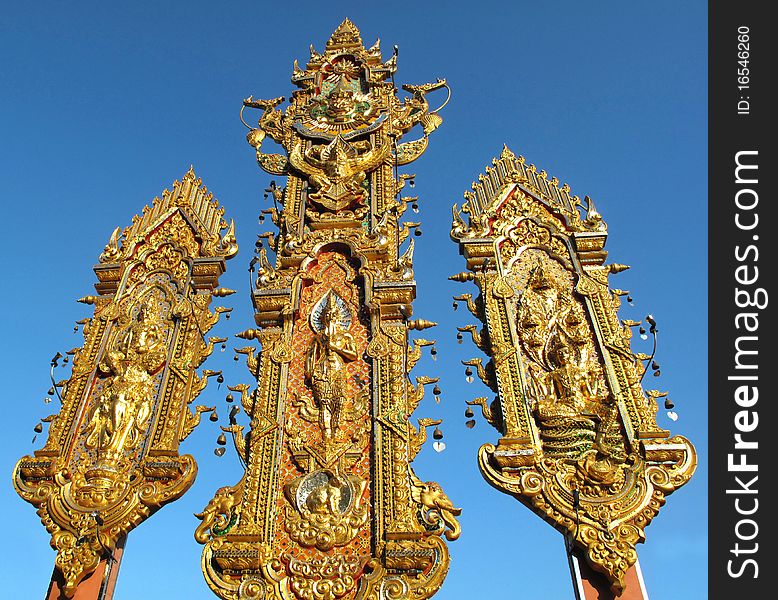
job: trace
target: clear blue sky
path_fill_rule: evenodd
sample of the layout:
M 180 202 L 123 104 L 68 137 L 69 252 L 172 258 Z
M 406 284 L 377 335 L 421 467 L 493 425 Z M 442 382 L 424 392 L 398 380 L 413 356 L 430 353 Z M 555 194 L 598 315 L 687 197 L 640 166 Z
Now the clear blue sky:
M 2 284 L 2 391 L 5 425 L 0 447 L 4 541 L 0 548 L 0 588 L 11 598 L 43 598 L 55 556 L 33 508 L 17 498 L 9 483 L 14 461 L 43 443 L 30 444 L 33 425 L 55 405 L 44 406 L 50 356 L 83 343 L 72 322 L 92 313 L 74 300 L 93 291 L 92 266 L 114 227 L 121 226 L 192 164 L 235 221 L 241 250 L 222 283 L 240 292 L 228 299 L 235 316 L 214 329 L 214 335 L 227 335 L 251 326 L 247 271 L 267 176 L 258 169 L 237 114 L 243 97 L 289 96 L 292 60 L 306 61 L 311 42 L 319 49 L 346 15 L 360 27 L 366 45 L 380 36 L 386 56 L 399 45 L 398 83 L 422 83 L 446 76 L 454 94 L 426 154 L 408 169 L 416 173 L 424 235 L 416 240 L 417 316 L 437 320 L 438 362 L 425 358 L 414 373 L 441 376 L 442 404 L 426 397 L 416 416 L 443 417 L 447 450 L 440 455 L 425 447 L 415 465 L 420 478 L 438 480 L 462 512 L 462 538 L 451 544 L 452 568 L 438 598 L 569 599 L 572 595 L 562 537 L 516 501 L 490 488 L 477 472 L 476 450 L 497 435 L 482 419 L 472 431 L 463 426 L 464 401 L 486 393 L 479 383 L 465 384 L 459 361 L 478 354 L 471 344 L 456 345 L 454 326 L 469 323 L 466 311 L 451 311 L 451 296 L 464 288 L 445 279 L 464 265 L 449 237 L 450 207 L 505 144 L 582 195 L 591 195 L 609 225 L 609 259 L 633 266 L 613 282 L 633 294 L 638 306 L 622 311 L 622 317 L 639 319 L 651 311 L 659 322 L 662 377 L 657 384 L 675 399 L 680 419 L 672 424 L 660 410 L 660 423 L 691 438 L 700 452 L 700 466 L 693 481 L 673 495 L 649 529 L 639 553 L 651 600 L 707 598 L 707 238 L 706 103 L 707 18 L 705 2 L 481 2 L 409 3 L 327 2 L 9 2 L 0 15 L 0 178 L 5 215 Z M 212 455 L 217 429 L 207 420 L 181 447 L 196 456 L 201 470 L 193 489 L 130 534 L 116 599 L 212 599 L 200 572 L 200 547 L 194 540 L 195 517 L 218 487 L 237 482 L 240 470 L 233 452 L 220 459 Z M 224 369 L 229 384 L 246 379 L 228 353 L 215 355 L 207 367 Z M 200 400 L 223 405 L 224 392 L 213 381 Z

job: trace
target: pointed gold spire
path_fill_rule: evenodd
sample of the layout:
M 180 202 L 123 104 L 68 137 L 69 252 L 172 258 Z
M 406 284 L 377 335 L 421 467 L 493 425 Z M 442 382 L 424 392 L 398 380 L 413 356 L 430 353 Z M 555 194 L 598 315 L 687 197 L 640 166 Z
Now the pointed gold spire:
M 364 51 L 364 47 L 361 38 L 359 29 L 346 17 L 332 35 L 326 44 L 325 53 L 349 51 Z

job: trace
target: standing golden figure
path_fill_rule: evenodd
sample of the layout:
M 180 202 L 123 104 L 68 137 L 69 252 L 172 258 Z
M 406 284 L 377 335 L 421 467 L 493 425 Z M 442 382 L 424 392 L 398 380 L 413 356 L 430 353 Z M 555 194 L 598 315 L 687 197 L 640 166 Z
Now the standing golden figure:
M 241 405 L 251 422 L 248 435 L 236 421 L 224 430 L 231 433 L 246 472 L 237 484 L 220 489 L 202 513 L 195 537 L 205 545 L 201 567 L 209 587 L 224 600 L 255 599 L 314 600 L 408 598 L 427 599 L 439 589 L 449 567 L 449 553 L 443 537 L 452 540 L 459 536 L 458 510 L 436 483 L 420 481 L 410 464 L 426 439 L 426 427 L 441 421 L 420 418 L 418 430 L 409 420 L 433 379 L 420 376 L 413 385 L 408 374 L 432 340 L 410 339 L 409 333 L 435 324 L 411 318 L 415 290 L 412 234 L 420 223 L 400 221 L 408 205 L 417 201 L 400 193 L 412 176 L 397 170 L 420 156 L 442 119 L 427 103 L 426 94 L 447 88 L 445 81 L 419 86 L 403 86 L 410 96 L 399 99 L 392 80 L 398 56 L 383 60 L 378 42 L 366 50 L 356 27 L 346 19 L 331 36 L 322 54 L 313 49 L 305 69 L 295 61 L 292 82 L 298 86 L 285 110 L 279 108 L 285 99 L 245 99 L 243 108 L 260 109 L 258 124 L 246 135 L 262 170 L 287 177 L 284 188 L 271 184 L 267 192 L 274 205 L 266 210 L 279 232 L 268 235 L 275 264 L 262 246 L 256 258 L 256 286 L 252 293 L 257 327 L 237 335 L 262 345 L 239 348 L 257 387 L 242 383 L 229 388 L 241 394 Z M 284 154 L 268 153 L 264 144 L 268 138 L 283 148 Z M 409 142 L 402 138 L 412 130 L 419 134 Z
M 333 293 L 328 293 L 311 312 L 311 324 L 317 333 L 307 355 L 305 373 L 320 413 L 320 426 L 326 439 L 332 439 L 337 431 L 341 412 L 347 392 L 346 369 L 346 362 L 355 361 L 357 354 L 354 338 L 346 329 L 350 323 L 350 315 L 342 300 L 338 303 L 339 298 Z
M 86 448 L 97 450 L 98 457 L 109 462 L 119 457 L 124 451 L 135 447 L 141 437 L 150 416 L 155 393 L 154 374 L 164 363 L 167 351 L 159 317 L 146 303 L 138 308 L 136 317 L 110 350 L 106 354 L 105 361 L 100 363 L 99 370 L 111 377 L 110 382 L 90 411 L 84 444 Z

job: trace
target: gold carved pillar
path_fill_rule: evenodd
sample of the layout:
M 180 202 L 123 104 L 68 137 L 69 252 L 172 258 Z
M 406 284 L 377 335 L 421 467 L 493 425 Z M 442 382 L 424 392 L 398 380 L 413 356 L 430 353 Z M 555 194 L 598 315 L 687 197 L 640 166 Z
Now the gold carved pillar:
M 696 468 L 696 451 L 689 441 L 660 428 L 656 423 L 657 401 L 667 395 L 657 390 L 643 390 L 642 381 L 651 357 L 631 351 L 632 322 L 618 320 L 619 295 L 609 287 L 609 276 L 628 267 L 605 263 L 606 226 L 590 199 L 571 196 L 567 187 L 505 149 L 467 193 L 461 210 L 454 205 L 451 235 L 465 259 L 469 270 L 451 278 L 460 282 L 474 281 L 480 293 L 475 300 L 468 293 L 458 297 L 486 327 L 480 332 L 470 325 L 473 340 L 490 359 L 485 366 L 481 358 L 466 362 L 497 395 L 492 403 L 485 397 L 470 403 L 481 405 L 485 418 L 502 434 L 496 445 L 485 443 L 479 451 L 479 466 L 485 479 L 497 489 L 514 496 L 565 535 L 594 569 L 606 576 L 615 595 L 624 592 L 625 575 L 637 560 L 635 545 L 645 539 L 644 531 L 672 491 L 687 482 Z
M 295 62 L 292 81 L 298 88 L 282 111 L 283 97 L 270 100 L 245 99 L 244 108 L 260 109 L 258 125 L 247 133 L 261 169 L 286 179 L 285 186 L 267 188 L 274 206 L 265 210 L 279 230 L 267 238 L 276 260 L 272 261 L 263 246 L 256 259 L 256 285 L 252 294 L 257 328 L 237 334 L 249 344 L 236 350 L 246 357 L 251 382 L 232 385 L 250 422 L 245 428 L 236 417 L 228 428 L 246 472 L 236 485 L 221 488 L 203 512 L 195 537 L 205 545 L 201 566 L 209 587 L 222 598 L 346 599 L 431 597 L 439 588 L 448 570 L 449 554 L 442 538 L 455 539 L 459 533 L 457 510 L 436 483 L 420 481 L 410 464 L 426 438 L 426 427 L 438 422 L 421 418 L 417 428 L 409 420 L 432 377 L 417 377 L 414 384 L 407 375 L 430 340 L 409 340 L 409 333 L 435 324 L 410 318 L 415 291 L 413 264 L 415 222 L 400 222 L 407 206 L 417 200 L 399 195 L 410 175 L 398 175 L 397 169 L 419 157 L 442 119 L 428 106 L 426 94 L 446 86 L 445 81 L 405 88 L 409 96 L 399 100 L 393 82 L 397 55 L 384 62 L 378 43 L 366 50 L 354 25 L 347 19 L 337 28 L 321 54 L 313 50 L 305 69 Z M 285 150 L 283 154 L 266 153 L 262 145 L 268 137 Z M 418 132 L 411 141 L 400 141 L 410 131 Z
M 78 300 L 94 306 L 94 315 L 83 325 L 84 345 L 72 352 L 72 375 L 54 388 L 62 404 L 60 411 L 46 419 L 50 424 L 46 445 L 18 462 L 12 475 L 17 493 L 36 508 L 51 537 L 51 545 L 57 552 L 54 580 L 68 598 L 74 595 L 81 581 L 96 569 L 101 560 L 115 551 L 128 532 L 165 504 L 181 496 L 193 483 L 198 468 L 192 456 L 178 454 L 179 444 L 190 434 L 208 408 L 198 405 L 194 411 L 189 406 L 206 386 L 208 371 L 199 376 L 195 370 L 223 339 L 203 337 L 219 319 L 220 309 L 209 310 L 212 297 L 233 293 L 217 286 L 227 260 L 237 252 L 232 223 L 224 221 L 223 210 L 191 170 L 134 218 L 131 226 L 115 230 L 95 269 L 97 294 Z

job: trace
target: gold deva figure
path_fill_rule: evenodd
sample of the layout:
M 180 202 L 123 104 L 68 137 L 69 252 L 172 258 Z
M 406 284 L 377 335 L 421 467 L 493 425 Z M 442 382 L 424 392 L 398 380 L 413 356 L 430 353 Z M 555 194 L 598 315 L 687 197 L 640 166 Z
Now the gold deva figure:
M 325 439 L 332 439 L 336 433 L 347 390 L 345 364 L 358 358 L 353 336 L 346 330 L 350 321 L 350 316 L 345 306 L 340 306 L 337 298 L 333 293 L 329 293 L 312 313 L 311 322 L 317 334 L 307 356 L 305 374 L 312 388 L 315 401 L 319 411 L 320 426 Z
M 105 391 L 93 406 L 90 412 L 85 446 L 107 456 L 118 457 L 125 451 L 133 448 L 137 443 L 148 420 L 155 395 L 154 374 L 164 363 L 165 357 L 164 335 L 160 327 L 159 318 L 147 304 L 142 304 L 139 308 L 135 319 L 107 353 L 105 359 L 99 366 L 99 370 L 114 375 Z

